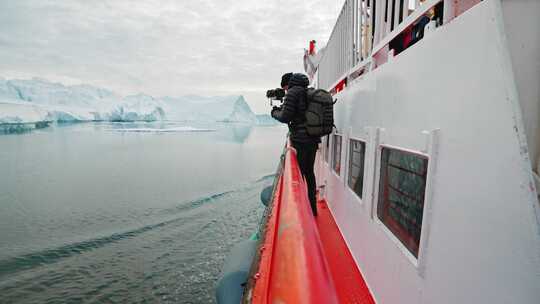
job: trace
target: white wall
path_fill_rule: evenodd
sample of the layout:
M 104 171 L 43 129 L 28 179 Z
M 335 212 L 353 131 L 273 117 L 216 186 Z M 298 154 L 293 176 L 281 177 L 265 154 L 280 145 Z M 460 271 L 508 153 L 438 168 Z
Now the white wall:
M 508 43 L 515 78 L 521 106 L 529 150 L 534 169 L 539 173 L 540 155 L 540 14 L 540 1 L 536 0 L 506 0 L 502 2 L 505 32 Z
M 336 124 L 347 143 L 349 134 L 355 137 L 368 137 L 368 150 L 374 151 L 378 143 L 391 145 L 422 152 L 431 151 L 433 139 L 438 139 L 438 155 L 431 154 L 430 165 L 437 167 L 429 176 L 428 196 L 426 200 L 419 260 L 414 259 L 373 214 L 376 207 L 376 192 L 372 201 L 368 194 L 362 202 L 347 188 L 345 174 L 338 177 L 323 164 L 318 166 L 319 183 L 327 183 L 326 190 L 330 208 L 364 276 L 378 303 L 537 303 L 540 298 L 540 242 L 537 212 L 538 202 L 532 179 L 520 108 L 501 18 L 500 1 L 486 0 L 447 25 L 438 29 L 394 59 L 366 75 L 337 96 Z M 366 183 L 376 190 L 378 163 L 367 165 Z M 343 145 L 342 164 L 346 169 L 348 145 Z M 431 138 L 422 132 L 437 130 Z M 378 159 L 374 152 L 366 156 L 374 161 Z M 380 130 L 380 142 L 376 141 L 376 129 Z

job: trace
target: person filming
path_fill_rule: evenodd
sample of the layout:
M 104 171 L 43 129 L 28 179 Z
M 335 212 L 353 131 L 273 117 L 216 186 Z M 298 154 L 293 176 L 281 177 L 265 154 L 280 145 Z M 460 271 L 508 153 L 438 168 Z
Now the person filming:
M 282 89 L 286 91 L 281 107 L 274 106 L 271 112 L 271 116 L 280 122 L 288 124 L 290 141 L 297 154 L 297 158 L 300 170 L 306 181 L 308 189 L 308 194 L 313 215 L 317 217 L 316 194 L 316 181 L 314 171 L 314 166 L 315 158 L 320 138 L 319 136 L 312 136 L 308 134 L 305 124 L 305 113 L 307 106 L 307 101 L 306 94 L 309 81 L 306 75 L 298 73 L 287 73 L 282 76 L 281 85 Z

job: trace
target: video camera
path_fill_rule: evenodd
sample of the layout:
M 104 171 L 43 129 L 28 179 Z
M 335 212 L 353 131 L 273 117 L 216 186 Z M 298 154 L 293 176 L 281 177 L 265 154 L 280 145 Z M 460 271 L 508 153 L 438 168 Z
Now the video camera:
M 266 94 L 267 98 L 273 99 L 276 100 L 282 100 L 285 95 L 285 90 L 281 88 L 275 88 L 277 89 L 268 90 Z
M 283 100 L 284 95 L 285 97 L 285 90 L 281 88 L 275 88 L 277 89 L 272 89 L 267 91 L 266 96 L 270 101 L 270 105 L 273 106 L 272 100 L 279 100 L 281 103 Z

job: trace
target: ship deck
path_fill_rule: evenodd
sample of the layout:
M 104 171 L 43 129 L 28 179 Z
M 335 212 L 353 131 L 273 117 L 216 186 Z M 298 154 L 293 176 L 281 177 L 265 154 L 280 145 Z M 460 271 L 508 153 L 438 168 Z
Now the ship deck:
M 310 206 L 305 181 L 302 176 L 297 162 L 295 150 L 287 147 L 281 173 L 277 182 L 269 215 L 256 262 L 258 266 L 249 280 L 245 299 L 248 303 L 355 303 L 362 304 L 375 302 L 339 229 L 325 200 L 320 200 L 318 204 L 319 216 L 313 217 Z
M 325 255 L 336 290 L 337 295 L 340 303 L 355 303 L 362 304 L 375 303 L 362 275 L 359 270 L 337 226 L 325 200 L 319 200 L 317 205 L 318 209 L 318 216 L 315 218 L 321 241 Z

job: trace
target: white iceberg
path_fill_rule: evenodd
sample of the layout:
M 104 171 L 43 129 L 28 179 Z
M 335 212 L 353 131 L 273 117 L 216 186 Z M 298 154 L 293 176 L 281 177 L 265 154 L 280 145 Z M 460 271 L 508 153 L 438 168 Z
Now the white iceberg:
M 6 124 L 29 123 L 34 123 L 42 121 L 52 121 L 49 115 L 48 111 L 39 106 L 31 104 L 22 104 L 16 103 L 0 102 L 0 124 Z
M 189 121 L 218 122 L 236 122 L 254 124 L 257 122 L 256 116 L 251 110 L 243 96 L 222 96 L 210 97 L 188 96 L 182 97 L 166 97 L 162 98 L 167 115 L 167 120 Z
M 120 103 L 113 106 L 112 108 L 104 109 L 97 113 L 96 120 L 115 121 L 144 121 L 148 122 L 153 121 L 159 121 L 164 120 L 166 116 L 160 101 L 157 100 L 150 96 L 141 94 L 124 97 Z
M 264 125 L 273 125 L 279 123 L 267 114 L 258 115 L 254 114 L 242 95 L 204 97 L 191 95 L 180 97 L 162 97 L 163 106 L 166 111 L 167 120 L 207 122 L 224 122 Z
M 222 122 L 242 123 L 251 125 L 258 124 L 272 124 L 277 123 L 267 115 L 255 115 L 242 95 L 209 97 L 193 96 L 155 98 L 151 96 L 141 94 L 123 97 L 111 91 L 87 85 L 80 85 L 68 86 L 37 78 L 29 80 L 6 80 L 0 77 L 0 103 L 5 105 L 0 107 L 0 123 L 29 123 L 37 121 L 71 122 L 94 121 L 103 121 L 126 122 L 143 121 L 147 122 L 168 120 L 173 121 Z
M 59 83 L 54 83 L 35 78 L 30 80 L 6 80 L 0 78 L 0 102 L 4 101 L 13 104 L 20 104 L 22 107 L 5 107 L 0 110 L 0 123 L 10 121 L 29 122 L 36 117 L 36 109 L 40 109 L 40 114 L 44 114 L 50 120 L 58 122 L 104 121 L 159 121 L 165 119 L 165 113 L 158 101 L 148 96 L 138 95 L 122 97 L 108 90 L 87 85 L 65 86 Z
M 35 129 L 47 127 L 52 121 L 52 120 L 48 112 L 41 107 L 36 105 L 29 105 L 5 102 L 0 102 L 0 133 L 20 133 L 30 131 Z
M 269 115 L 267 114 L 258 114 L 257 116 L 256 114 L 257 120 L 257 124 L 260 125 L 275 125 L 279 123 L 278 121 Z

